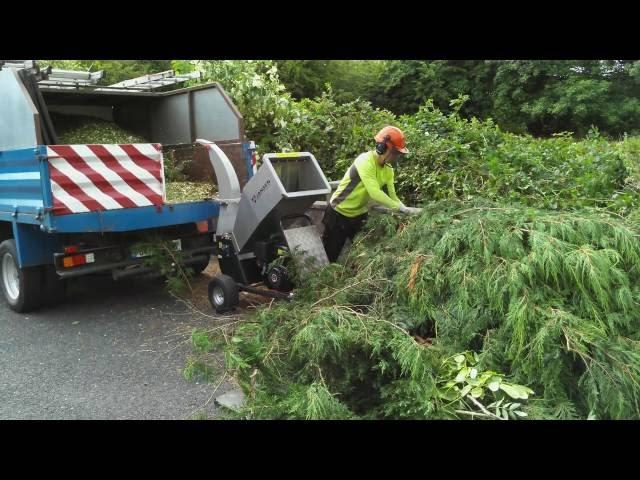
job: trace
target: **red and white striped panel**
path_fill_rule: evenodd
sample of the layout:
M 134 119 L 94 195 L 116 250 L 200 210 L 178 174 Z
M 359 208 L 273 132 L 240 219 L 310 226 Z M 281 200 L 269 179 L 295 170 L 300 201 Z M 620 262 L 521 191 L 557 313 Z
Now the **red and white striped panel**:
M 96 144 L 94 145 L 54 145 L 47 148 L 53 198 L 53 213 L 57 215 L 149 206 L 153 205 L 162 206 L 165 199 L 165 188 L 162 153 L 160 144 Z

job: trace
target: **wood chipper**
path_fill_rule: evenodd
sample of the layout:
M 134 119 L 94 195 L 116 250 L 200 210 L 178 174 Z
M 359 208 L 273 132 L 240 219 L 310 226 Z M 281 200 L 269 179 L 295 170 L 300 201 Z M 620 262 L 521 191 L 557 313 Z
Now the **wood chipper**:
M 316 201 L 325 199 L 331 192 L 331 187 L 314 156 L 307 152 L 264 154 L 261 166 L 241 191 L 236 173 L 223 151 L 212 142 L 199 140 L 207 149 L 218 180 L 220 209 L 214 241 L 220 267 L 222 274 L 214 278 L 209 285 L 209 300 L 217 312 L 224 312 L 234 308 L 239 302 L 239 292 L 243 291 L 278 298 L 292 299 L 290 276 L 291 261 L 302 271 L 328 264 L 328 260 L 317 227 L 306 213 Z M 257 283 L 268 287 L 262 289 Z

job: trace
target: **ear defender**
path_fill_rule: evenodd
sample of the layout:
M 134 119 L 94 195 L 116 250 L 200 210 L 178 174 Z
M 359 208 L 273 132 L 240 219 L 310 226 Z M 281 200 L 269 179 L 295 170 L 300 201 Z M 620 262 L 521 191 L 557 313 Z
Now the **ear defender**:
M 386 135 L 384 138 L 384 142 L 380 142 L 376 143 L 376 150 L 377 154 L 381 155 L 385 153 L 386 152 L 388 148 L 387 143 L 390 139 L 390 135 Z

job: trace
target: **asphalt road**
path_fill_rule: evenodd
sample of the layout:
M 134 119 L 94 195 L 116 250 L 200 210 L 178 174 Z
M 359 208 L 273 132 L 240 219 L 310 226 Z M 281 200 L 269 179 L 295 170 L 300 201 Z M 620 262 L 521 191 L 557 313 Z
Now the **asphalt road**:
M 66 301 L 62 304 L 29 314 L 18 314 L 10 310 L 0 296 L 0 419 L 188 419 L 206 410 L 208 418 L 215 418 L 218 413 L 211 397 L 215 385 L 185 380 L 182 373 L 191 350 L 189 339 L 193 329 L 211 327 L 216 320 L 193 314 L 185 305 L 166 293 L 161 282 L 138 279 L 114 282 L 107 278 L 86 278 L 77 280 L 70 285 Z M 233 387 L 223 383 L 215 396 Z M 205 286 L 208 281 L 202 274 L 198 283 Z M 204 309 L 207 304 L 205 295 L 201 304 Z

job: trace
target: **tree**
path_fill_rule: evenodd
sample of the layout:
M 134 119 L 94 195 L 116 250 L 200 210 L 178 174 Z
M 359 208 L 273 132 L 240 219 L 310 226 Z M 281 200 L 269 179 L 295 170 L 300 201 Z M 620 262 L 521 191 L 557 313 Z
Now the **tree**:
M 332 86 L 335 97 L 338 102 L 342 103 L 354 101 L 358 98 L 371 101 L 378 87 L 382 75 L 386 68 L 385 61 L 369 60 L 349 60 L 347 61 L 334 61 L 328 62 L 328 66 L 329 80 Z
M 471 100 L 463 106 L 461 113 L 465 116 L 486 117 L 491 107 L 491 96 L 495 66 L 492 62 L 473 60 L 457 60 L 453 61 L 389 61 L 382 75 L 373 102 L 401 115 L 415 113 L 427 100 L 432 99 L 435 106 L 444 112 L 451 112 L 449 102 L 460 94 L 468 94 Z
M 516 132 L 527 132 L 537 135 L 549 135 L 562 131 L 571 131 L 581 136 L 587 133 L 593 125 L 601 131 L 613 135 L 637 131 L 640 118 L 640 102 L 637 98 L 640 91 L 636 75 L 635 62 L 590 60 L 586 61 L 528 61 L 498 61 L 495 79 L 494 115 L 497 122 L 503 127 Z
M 276 63 L 281 80 L 294 99 L 313 98 L 321 95 L 325 84 L 330 81 L 329 74 L 328 61 L 312 60 L 286 60 L 282 61 L 276 61 Z
M 335 99 L 341 103 L 352 101 L 358 98 L 371 100 L 374 92 L 378 86 L 379 80 L 386 67 L 384 61 L 372 60 L 288 60 L 276 62 L 281 80 L 295 99 L 310 98 L 315 98 L 319 96 L 325 91 L 327 84 L 331 85 Z
M 592 60 L 582 61 L 560 60 L 510 60 L 506 61 L 448 60 L 444 61 L 389 61 L 382 75 L 379 87 L 372 100 L 375 104 L 389 109 L 396 113 L 415 113 L 419 106 L 431 98 L 435 106 L 445 112 L 451 112 L 449 102 L 460 94 L 469 95 L 470 99 L 459 112 L 465 117 L 494 118 L 502 128 L 515 132 L 545 136 L 564 131 L 570 131 L 582 137 L 594 126 L 604 133 L 614 135 L 637 132 L 640 118 L 640 66 L 638 62 L 623 60 Z

